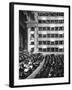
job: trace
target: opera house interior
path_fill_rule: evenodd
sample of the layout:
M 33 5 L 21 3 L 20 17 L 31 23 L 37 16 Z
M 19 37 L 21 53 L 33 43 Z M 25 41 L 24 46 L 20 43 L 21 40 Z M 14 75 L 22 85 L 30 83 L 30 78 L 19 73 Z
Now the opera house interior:
M 19 79 L 25 79 L 42 78 L 49 78 L 64 77 L 64 13 L 62 12 L 55 12 L 39 11 L 21 11 L 20 9 L 19 14 Z

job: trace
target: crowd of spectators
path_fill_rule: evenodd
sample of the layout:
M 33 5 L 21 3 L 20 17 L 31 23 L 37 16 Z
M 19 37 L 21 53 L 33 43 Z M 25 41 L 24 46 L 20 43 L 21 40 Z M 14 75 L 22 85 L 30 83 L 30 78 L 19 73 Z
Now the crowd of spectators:
M 28 77 L 31 73 L 33 73 L 34 70 L 39 66 L 41 62 L 45 59 L 44 65 L 43 66 L 36 76 L 34 77 L 37 78 L 44 78 L 59 77 L 63 77 L 64 75 L 64 55 L 62 54 L 58 55 L 60 54 L 56 55 L 52 54 L 48 55 L 45 55 L 45 56 L 39 53 L 37 54 L 31 54 L 24 52 L 23 52 L 18 55 L 20 55 L 19 58 L 19 79 L 24 79 Z
M 24 79 L 28 77 L 40 64 L 43 60 L 43 55 L 39 54 L 30 54 L 25 52 L 21 52 L 23 53 L 20 53 L 19 60 L 19 77 L 20 79 Z
M 37 74 L 35 78 L 45 78 L 58 77 L 63 77 L 64 75 L 64 55 L 63 54 L 61 55 L 55 55 L 51 54 L 53 55 L 46 55 L 45 58 L 45 62 L 42 68 L 38 74 Z

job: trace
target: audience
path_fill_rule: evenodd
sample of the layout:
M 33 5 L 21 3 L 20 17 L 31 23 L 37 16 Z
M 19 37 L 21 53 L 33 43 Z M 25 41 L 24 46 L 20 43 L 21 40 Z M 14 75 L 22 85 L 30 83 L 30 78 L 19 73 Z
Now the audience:
M 43 57 L 43 55 L 39 53 L 37 54 L 33 54 L 29 55 L 28 53 L 26 54 L 27 53 L 22 54 L 24 53 L 20 54 L 19 59 L 19 78 L 22 79 L 23 79 L 29 76 L 40 64 L 43 60 L 44 55 Z
M 19 77 L 20 79 L 24 79 L 28 77 L 40 64 L 43 60 L 44 58 L 45 60 L 44 64 L 40 71 L 36 76 L 35 78 L 46 78 L 59 77 L 63 77 L 64 75 L 64 55 L 63 54 L 57 55 L 52 54 L 48 55 L 45 55 L 45 56 L 39 53 L 40 54 L 33 54 L 29 55 L 28 53 L 22 53 L 21 55 L 20 53 L 19 60 Z
M 44 78 L 57 77 L 63 77 L 64 75 L 64 55 L 46 55 L 45 58 L 45 62 L 43 67 L 40 71 L 36 76 L 35 78 Z

